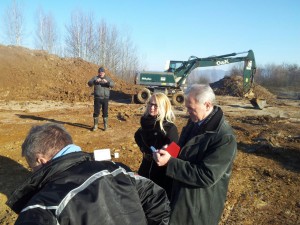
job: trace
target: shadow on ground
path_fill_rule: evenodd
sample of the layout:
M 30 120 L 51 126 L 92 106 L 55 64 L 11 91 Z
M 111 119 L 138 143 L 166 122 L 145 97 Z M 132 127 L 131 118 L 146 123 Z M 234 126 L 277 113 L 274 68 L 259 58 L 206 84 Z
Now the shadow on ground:
M 24 167 L 20 164 L 13 160 L 9 158 L 4 156 L 0 156 L 0 178 L 1 176 L 0 183 L 0 193 L 2 193 L 8 197 L 9 197 L 14 190 L 18 187 L 18 184 L 21 184 L 31 173 Z M 2 178 L 5 177 L 5 179 Z M 21 155 L 21 150 L 20 153 Z
M 110 100 L 115 101 L 113 102 L 124 103 L 131 103 L 133 98 L 133 95 L 127 94 L 123 93 L 125 92 L 111 90 L 110 93 Z
M 30 115 L 15 114 L 20 118 L 23 119 L 29 119 L 41 121 L 45 121 L 61 124 L 66 124 L 68 125 L 77 127 L 82 128 L 89 130 L 91 129 L 91 126 L 85 124 L 77 123 L 66 122 L 58 120 L 52 119 L 47 118 L 38 116 Z
M 238 149 L 244 152 L 249 154 L 253 154 L 259 156 L 274 160 L 281 164 L 282 166 L 288 170 L 299 173 L 300 171 L 300 154 L 299 150 L 291 148 L 272 147 L 271 145 L 266 143 L 264 144 L 258 143 L 260 144 L 251 144 L 251 145 L 240 142 L 239 144 L 238 142 Z

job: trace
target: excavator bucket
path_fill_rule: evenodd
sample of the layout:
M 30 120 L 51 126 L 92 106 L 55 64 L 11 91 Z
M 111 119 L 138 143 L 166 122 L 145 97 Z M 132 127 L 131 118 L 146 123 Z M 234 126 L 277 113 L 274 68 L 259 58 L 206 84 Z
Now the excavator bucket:
M 244 94 L 244 97 L 248 99 L 254 108 L 259 109 L 261 109 L 262 110 L 266 105 L 267 104 L 266 99 L 261 98 L 257 98 L 257 97 L 254 92 L 252 88 L 248 91 L 248 92 Z
M 250 102 L 253 106 L 254 107 L 258 109 L 262 109 L 261 110 L 266 106 L 266 99 L 252 98 L 250 101 Z

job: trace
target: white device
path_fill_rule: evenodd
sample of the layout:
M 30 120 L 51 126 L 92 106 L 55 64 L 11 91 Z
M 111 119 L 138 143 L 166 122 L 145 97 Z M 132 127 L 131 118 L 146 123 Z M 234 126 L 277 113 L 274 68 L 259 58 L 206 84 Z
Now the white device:
M 96 149 L 98 150 L 94 150 L 94 155 L 95 161 L 104 161 L 106 160 L 111 161 L 111 154 L 110 149 Z

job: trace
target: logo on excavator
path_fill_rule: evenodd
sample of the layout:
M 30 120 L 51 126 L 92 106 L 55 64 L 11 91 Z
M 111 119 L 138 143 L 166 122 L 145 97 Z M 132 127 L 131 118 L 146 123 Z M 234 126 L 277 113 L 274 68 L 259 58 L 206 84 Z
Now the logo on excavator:
M 153 78 L 147 77 L 141 77 L 141 80 L 151 81 L 152 79 Z
M 251 70 L 252 65 L 252 61 L 250 61 L 252 60 L 248 61 L 247 65 L 246 70 Z
M 228 59 L 222 61 L 218 61 L 217 60 L 216 65 L 222 65 L 229 64 L 229 63 Z

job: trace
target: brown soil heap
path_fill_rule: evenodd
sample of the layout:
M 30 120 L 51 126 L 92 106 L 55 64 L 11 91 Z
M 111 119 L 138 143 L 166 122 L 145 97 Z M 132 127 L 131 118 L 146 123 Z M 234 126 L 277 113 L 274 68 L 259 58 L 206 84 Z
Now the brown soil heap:
M 48 54 L 44 51 L 30 50 L 22 47 L 8 46 L 0 45 L 0 77 L 1 81 L 0 88 L 0 94 L 3 100 L 50 100 L 70 102 L 78 101 L 82 102 L 86 101 L 91 97 L 92 89 L 88 87 L 87 82 L 92 76 L 97 75 L 97 71 L 99 66 L 82 60 L 78 58 L 61 58 L 55 55 Z M 112 98 L 129 98 L 134 94 L 137 87 L 131 84 L 125 82 L 111 74 L 108 69 L 106 74 L 114 80 L 115 86 L 112 92 Z
M 223 95 L 228 96 L 243 97 L 243 80 L 242 76 L 227 76 L 222 79 L 218 81 L 211 84 L 210 85 L 213 89 L 216 95 Z M 276 98 L 276 96 L 270 92 L 265 88 L 259 85 L 255 84 L 254 83 L 253 91 L 255 95 L 256 98 L 265 99 L 266 99 L 268 103 L 269 103 L 273 102 Z

